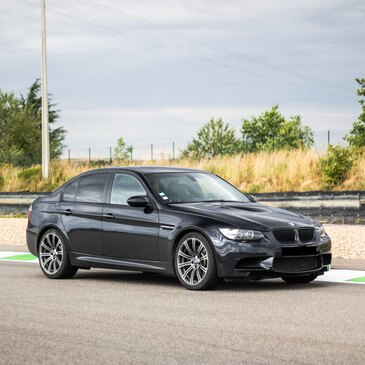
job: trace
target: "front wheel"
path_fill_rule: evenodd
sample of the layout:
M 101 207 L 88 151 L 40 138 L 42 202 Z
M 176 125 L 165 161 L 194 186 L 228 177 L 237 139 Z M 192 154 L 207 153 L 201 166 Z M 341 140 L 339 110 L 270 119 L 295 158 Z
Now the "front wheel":
M 307 275 L 303 276 L 299 276 L 283 277 L 282 278 L 286 283 L 291 284 L 304 284 L 309 283 L 313 281 L 317 278 L 317 274 L 315 273 L 314 273 Z
M 220 280 L 217 276 L 216 262 L 213 251 L 209 243 L 205 237 L 198 233 L 192 232 L 184 236 L 179 242 L 176 248 L 175 255 L 175 270 L 180 283 L 190 290 L 203 290 L 212 289 L 218 285 Z
M 61 233 L 54 229 L 50 229 L 44 233 L 41 239 L 39 249 L 39 263 L 41 268 L 43 272 L 48 278 L 55 279 L 59 279 L 70 278 L 74 276 L 79 268 L 70 265 L 68 251 L 67 246 L 63 237 Z

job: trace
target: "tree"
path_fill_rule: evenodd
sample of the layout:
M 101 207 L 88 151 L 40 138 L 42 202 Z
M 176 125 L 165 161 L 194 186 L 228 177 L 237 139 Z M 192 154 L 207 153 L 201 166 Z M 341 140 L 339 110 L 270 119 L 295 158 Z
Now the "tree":
M 117 145 L 114 149 L 114 158 L 118 160 L 125 160 L 129 158 L 131 154 L 131 146 L 129 147 L 127 147 L 123 137 L 120 137 L 117 141 Z
M 27 97 L 22 96 L 18 97 L 13 93 L 8 93 L 0 91 L 0 163 L 5 162 L 25 166 L 41 162 L 41 153 L 42 149 L 41 142 L 42 135 L 41 118 L 41 108 L 40 83 L 38 79 L 30 87 Z M 54 110 L 55 105 L 49 102 L 50 148 L 50 153 L 51 159 L 55 159 L 59 158 L 64 147 L 63 143 L 66 132 L 63 127 L 52 129 L 51 127 L 59 118 L 58 111 Z
M 322 182 L 325 188 L 332 189 L 345 181 L 353 165 L 354 161 L 354 157 L 352 153 L 351 148 L 339 145 L 335 146 L 329 145 L 326 155 L 320 159 L 320 171 L 322 175 Z
M 358 118 L 358 121 L 354 122 L 352 129 L 346 137 L 346 139 L 350 145 L 350 146 L 355 147 L 365 147 L 365 77 L 361 79 L 355 79 L 360 86 L 360 87 L 357 91 L 357 95 L 364 97 L 364 98 L 359 100 L 359 102 L 362 108 L 362 112 Z
M 243 119 L 242 122 L 241 132 L 242 136 L 242 148 L 244 152 L 255 152 L 263 150 L 293 149 L 308 148 L 314 143 L 313 137 L 313 133 L 310 127 L 303 125 L 301 118 L 299 115 L 292 117 L 288 121 L 279 111 L 279 106 L 275 105 L 269 110 L 264 112 L 258 117 L 253 117 L 250 119 Z
M 196 139 L 195 137 L 182 152 L 182 157 L 197 159 L 208 157 L 212 157 L 220 155 L 232 155 L 239 152 L 240 142 L 235 136 L 235 130 L 228 125 L 230 124 L 223 123 L 222 119 L 212 119 L 198 131 Z

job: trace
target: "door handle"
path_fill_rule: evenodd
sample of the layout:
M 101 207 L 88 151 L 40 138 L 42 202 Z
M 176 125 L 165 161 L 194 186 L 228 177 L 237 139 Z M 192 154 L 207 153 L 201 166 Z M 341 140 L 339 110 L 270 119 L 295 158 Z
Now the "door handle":
M 72 210 L 70 209 L 66 209 L 61 212 L 66 215 L 71 215 L 72 214 Z
M 110 219 L 112 219 L 116 217 L 111 213 L 105 213 L 107 214 L 103 214 L 103 218 Z

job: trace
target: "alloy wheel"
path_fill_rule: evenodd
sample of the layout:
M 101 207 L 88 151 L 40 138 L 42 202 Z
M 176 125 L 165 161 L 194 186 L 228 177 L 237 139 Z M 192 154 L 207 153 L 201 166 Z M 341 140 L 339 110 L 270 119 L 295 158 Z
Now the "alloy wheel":
M 63 244 L 61 239 L 55 232 L 50 232 L 43 237 L 40 247 L 39 256 L 41 265 L 44 271 L 48 274 L 52 275 L 58 272 L 62 266 L 63 258 Z
M 207 273 L 208 269 L 209 262 L 208 253 L 204 243 L 197 238 L 193 237 L 189 237 L 182 243 L 179 249 L 177 256 L 177 268 L 180 276 L 182 280 L 186 283 L 190 285 L 196 285 L 201 283 L 204 279 Z

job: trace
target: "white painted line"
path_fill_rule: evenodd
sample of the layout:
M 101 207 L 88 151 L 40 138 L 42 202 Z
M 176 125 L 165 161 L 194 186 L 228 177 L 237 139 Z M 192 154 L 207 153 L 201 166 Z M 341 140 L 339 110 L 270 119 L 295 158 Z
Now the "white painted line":
M 0 251 L 0 259 L 5 257 L 12 256 L 28 254 L 31 254 L 28 252 L 10 251 Z
M 319 276 L 316 280 L 317 281 L 332 282 L 336 282 L 343 283 L 343 282 L 355 284 L 365 284 L 365 282 L 351 282 L 346 280 L 348 280 L 361 277 L 365 277 L 365 271 L 355 270 L 346 270 L 334 269 L 327 272 L 325 272 L 324 275 Z
M 34 259 L 27 259 L 15 258 L 18 257 L 22 256 L 24 255 L 29 256 L 32 254 L 29 252 L 9 251 L 0 251 L 0 261 L 15 262 L 38 263 L 38 258 L 35 257 Z M 13 257 L 15 259 L 7 259 Z

